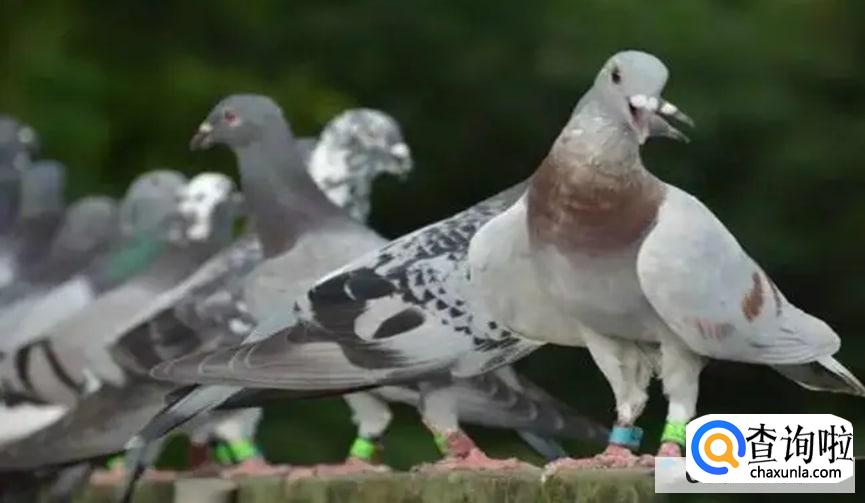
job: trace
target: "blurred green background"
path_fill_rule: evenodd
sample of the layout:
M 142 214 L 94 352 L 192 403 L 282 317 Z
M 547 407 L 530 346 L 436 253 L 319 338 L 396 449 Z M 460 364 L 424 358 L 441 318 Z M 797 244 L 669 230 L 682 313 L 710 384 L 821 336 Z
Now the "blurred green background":
M 690 145 L 658 141 L 645 148 L 646 165 L 661 177 L 700 197 L 726 224 L 794 302 L 828 321 L 844 338 L 840 359 L 865 379 L 865 268 L 860 245 L 865 229 L 865 171 L 861 165 L 865 131 L 865 3 L 860 1 L 631 1 L 617 0 L 522 2 L 475 0 L 259 1 L 3 0 L 0 15 L 0 109 L 32 123 L 42 135 L 45 156 L 63 160 L 72 171 L 70 198 L 90 192 L 120 193 L 135 174 L 161 165 L 193 172 L 217 169 L 236 175 L 233 158 L 225 149 L 203 154 L 187 152 L 188 138 L 214 103 L 225 94 L 246 90 L 272 95 L 284 108 L 298 135 L 315 134 L 330 117 L 348 106 L 370 106 L 388 111 L 399 120 L 416 157 L 416 170 L 406 184 L 383 179 L 376 186 L 372 226 L 394 237 L 453 213 L 531 174 L 605 58 L 623 48 L 638 48 L 658 54 L 672 70 L 666 96 L 697 120 Z M 865 401 L 806 392 L 764 368 L 716 362 L 702 374 L 700 412 L 831 412 L 852 420 L 865 432 Z M 339 399 L 321 403 L 298 402 L 269 410 L 260 434 L 269 457 L 292 462 L 335 461 L 343 455 L 354 433 Z M 550 348 L 530 357 L 519 366 L 536 381 L 598 420 L 610 421 L 613 407 L 607 386 L 584 351 Z M 388 441 L 388 461 L 401 468 L 436 455 L 433 446 L 410 410 L 401 409 Z M 505 455 L 521 449 L 513 434 L 472 430 L 493 454 Z M 658 388 L 642 422 L 653 449 L 665 409 Z M 576 453 L 592 453 L 593 446 L 572 445 Z M 865 451 L 865 434 L 856 442 L 859 453 Z

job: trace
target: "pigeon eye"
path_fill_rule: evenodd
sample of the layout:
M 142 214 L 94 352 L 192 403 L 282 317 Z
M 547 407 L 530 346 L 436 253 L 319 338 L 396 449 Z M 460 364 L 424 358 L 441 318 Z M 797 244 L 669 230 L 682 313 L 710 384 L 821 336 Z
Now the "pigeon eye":
M 238 121 L 238 117 L 236 113 L 230 110 L 224 110 L 223 113 L 223 118 L 227 123 L 232 124 L 236 124 Z
M 618 67 L 614 67 L 611 73 L 611 79 L 613 83 L 618 84 L 621 82 L 621 73 L 619 68 Z

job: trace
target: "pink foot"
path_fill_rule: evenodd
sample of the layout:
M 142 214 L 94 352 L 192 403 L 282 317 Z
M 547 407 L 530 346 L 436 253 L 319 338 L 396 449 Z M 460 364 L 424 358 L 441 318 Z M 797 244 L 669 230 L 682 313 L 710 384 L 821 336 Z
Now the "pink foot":
M 223 478 L 231 478 L 251 476 L 263 476 L 284 475 L 289 472 L 290 467 L 286 465 L 270 465 L 267 461 L 260 457 L 255 457 L 246 460 L 230 468 L 220 470 L 219 475 Z
M 682 457 L 682 450 L 680 445 L 674 442 L 663 442 L 660 447 L 657 454 L 658 457 Z
M 309 467 L 296 468 L 291 471 L 288 476 L 289 480 L 295 480 L 304 478 L 324 476 L 347 476 L 365 473 L 382 473 L 389 472 L 390 468 L 384 465 L 373 464 L 361 459 L 350 457 L 340 464 L 322 464 Z
M 605 451 L 593 457 L 580 459 L 566 458 L 549 463 L 545 468 L 545 474 L 550 474 L 560 470 L 579 469 L 634 468 L 632 467 L 654 466 L 654 457 L 650 455 L 637 456 L 628 449 L 619 445 L 612 444 L 607 447 Z
M 495 459 L 489 457 L 477 447 L 472 447 L 466 456 L 449 456 L 436 463 L 424 465 L 419 468 L 420 471 L 425 471 L 440 472 L 458 470 L 513 470 L 527 468 L 537 468 L 516 458 L 500 459 Z

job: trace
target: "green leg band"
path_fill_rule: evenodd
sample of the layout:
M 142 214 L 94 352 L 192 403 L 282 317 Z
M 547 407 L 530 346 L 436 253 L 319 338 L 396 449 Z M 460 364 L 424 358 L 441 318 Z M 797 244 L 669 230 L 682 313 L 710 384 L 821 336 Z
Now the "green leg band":
M 215 446 L 214 455 L 219 462 L 227 465 L 240 463 L 249 459 L 259 456 L 259 451 L 253 441 L 244 439 L 230 442 L 220 442 Z
M 447 436 L 439 433 L 435 433 L 433 437 L 435 443 L 437 447 L 442 455 L 447 456 L 450 450 L 448 445 Z
M 686 424 L 679 422 L 672 422 L 668 421 L 665 425 L 661 438 L 661 442 L 674 442 L 684 447 L 686 443 Z
M 105 466 L 108 470 L 112 470 L 123 467 L 125 462 L 123 454 L 119 454 L 106 459 Z
M 349 456 L 358 459 L 369 461 L 373 460 L 376 453 L 377 447 L 373 441 L 362 437 L 357 437 L 352 444 L 349 452 Z

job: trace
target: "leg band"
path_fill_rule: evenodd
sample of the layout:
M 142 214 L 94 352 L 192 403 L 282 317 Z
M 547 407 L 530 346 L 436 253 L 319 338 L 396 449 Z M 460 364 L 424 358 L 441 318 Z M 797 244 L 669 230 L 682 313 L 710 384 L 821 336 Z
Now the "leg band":
M 244 439 L 230 442 L 218 442 L 214 450 L 214 454 L 217 460 L 223 464 L 237 464 L 252 458 L 259 456 L 259 451 L 253 441 Z
M 661 442 L 672 442 L 684 447 L 686 443 L 686 423 L 668 421 L 665 424 L 661 438 Z
M 350 448 L 349 455 L 351 457 L 366 461 L 371 461 L 375 456 L 377 449 L 376 443 L 371 440 L 359 436 L 354 441 Z
M 609 443 L 623 446 L 636 451 L 639 447 L 642 439 L 643 433 L 641 428 L 634 426 L 630 427 L 620 426 L 614 426 L 610 432 Z

